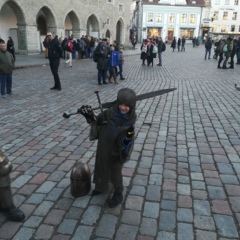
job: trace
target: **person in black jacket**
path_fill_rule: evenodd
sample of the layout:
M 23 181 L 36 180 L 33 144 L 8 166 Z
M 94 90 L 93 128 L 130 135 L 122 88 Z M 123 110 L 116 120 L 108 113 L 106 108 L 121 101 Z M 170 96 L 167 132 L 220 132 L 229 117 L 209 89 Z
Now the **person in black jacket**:
M 60 58 L 62 58 L 62 49 L 60 44 L 59 43 L 58 38 L 56 35 L 53 39 L 52 34 L 53 33 L 47 33 L 48 39 L 49 39 L 48 52 L 48 56 L 51 70 L 54 77 L 54 81 L 55 83 L 53 87 L 49 90 L 61 90 L 61 86 L 60 79 L 58 74 L 58 70 L 60 62 Z
M 11 37 L 10 36 L 7 42 L 7 51 L 11 53 L 14 59 L 14 62 L 16 60 L 15 56 L 15 52 L 14 43 Z

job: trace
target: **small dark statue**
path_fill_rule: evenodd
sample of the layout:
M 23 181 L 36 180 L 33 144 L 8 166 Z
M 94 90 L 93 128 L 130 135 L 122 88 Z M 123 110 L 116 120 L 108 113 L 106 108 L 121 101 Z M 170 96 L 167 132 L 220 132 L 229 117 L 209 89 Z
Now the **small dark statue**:
M 24 220 L 25 216 L 23 212 L 21 210 L 17 209 L 13 203 L 12 192 L 11 193 L 10 180 L 10 173 L 12 169 L 12 165 L 8 159 L 3 153 L 0 149 L 0 212 L 1 212 L 6 215 L 9 220 L 14 221 L 20 221 Z

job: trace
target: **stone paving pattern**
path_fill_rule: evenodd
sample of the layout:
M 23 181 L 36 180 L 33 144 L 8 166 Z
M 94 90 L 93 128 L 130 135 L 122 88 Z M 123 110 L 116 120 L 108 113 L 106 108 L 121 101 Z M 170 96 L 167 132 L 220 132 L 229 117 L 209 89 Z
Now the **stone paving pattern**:
M 77 240 L 101 239 L 132 240 L 235 240 L 240 239 L 240 155 L 240 116 L 239 112 L 240 94 L 234 87 L 234 83 L 240 83 L 239 75 L 240 69 L 237 64 L 234 70 L 218 70 L 216 60 L 204 60 L 204 46 L 195 49 L 188 45 L 185 52 L 171 52 L 169 45 L 163 55 L 163 67 L 156 67 L 156 61 L 154 67 L 142 67 L 138 50 L 131 54 L 126 53 L 124 69 L 126 80 L 120 81 L 118 85 L 111 84 L 98 86 L 96 76 L 97 72 L 95 64 L 91 59 L 75 61 L 72 68 L 66 67 L 62 60 L 59 72 L 62 83 L 62 91 L 49 91 L 53 84 L 53 78 L 48 65 L 15 70 L 13 80 L 13 96 L 0 100 L 0 145 L 8 156 L 14 166 L 11 176 L 15 204 L 27 214 L 24 223 L 9 222 L 0 213 L 0 239 L 26 240 L 30 239 Z M 177 90 L 169 94 L 137 102 L 136 142 L 131 159 L 123 168 L 124 182 L 124 202 L 115 209 L 109 209 L 106 205 L 107 195 L 93 196 L 88 195 L 80 198 L 73 198 L 70 193 L 70 170 L 77 161 L 86 161 L 93 172 L 97 142 L 92 142 L 88 140 L 89 127 L 84 118 L 78 114 L 65 120 L 61 115 L 68 110 L 75 110 L 83 104 L 98 106 L 94 90 L 99 90 L 102 102 L 115 100 L 117 91 L 124 87 L 133 88 L 139 94 L 159 89 L 176 87 Z

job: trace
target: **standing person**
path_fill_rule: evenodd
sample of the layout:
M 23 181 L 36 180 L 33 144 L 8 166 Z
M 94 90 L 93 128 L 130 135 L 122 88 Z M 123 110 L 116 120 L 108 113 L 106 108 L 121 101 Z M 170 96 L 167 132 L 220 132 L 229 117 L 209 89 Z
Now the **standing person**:
M 123 200 L 123 181 L 122 172 L 123 164 L 130 159 L 134 143 L 134 126 L 136 119 L 135 106 L 136 108 L 136 94 L 132 89 L 124 88 L 118 91 L 116 104 L 112 107 L 99 114 L 98 116 L 95 116 L 90 106 L 83 106 L 77 111 L 84 116 L 91 127 L 90 140 L 98 139 L 96 158 L 94 172 L 94 177 L 93 181 L 95 184 L 95 188 L 92 192 L 92 195 L 97 195 L 109 192 L 109 182 L 113 184 L 114 192 L 112 198 L 107 201 L 108 207 L 113 208 L 120 204 Z M 98 129 L 98 131 L 94 130 Z
M 148 58 L 147 59 L 148 65 L 149 67 L 151 63 L 152 65 L 153 67 L 154 59 L 155 57 L 156 59 L 156 53 L 153 53 L 153 49 L 155 45 L 155 43 L 153 39 L 151 39 L 149 44 L 148 45 L 147 50 L 147 54 Z
M 224 39 L 223 39 L 219 41 L 218 48 L 219 56 L 218 65 L 217 69 L 218 67 L 220 70 L 221 66 L 221 63 L 223 59 L 223 48 L 226 42 Z
M 159 63 L 158 62 L 157 66 L 162 66 L 162 54 L 163 42 L 161 37 L 158 37 L 158 46 L 157 44 L 158 49 L 158 53 Z
M 212 59 L 210 58 L 211 54 L 211 50 L 212 46 L 211 38 L 209 36 L 205 44 L 205 61 L 207 57 L 207 53 L 208 55 L 208 59 Z
M 226 65 L 229 58 L 230 56 L 231 58 L 231 53 L 233 49 L 233 41 L 231 40 L 233 40 L 230 36 L 227 40 L 227 49 L 228 50 L 224 51 L 225 57 L 225 59 L 223 63 L 222 69 L 228 69 Z
M 175 36 L 171 44 L 171 48 L 173 48 L 173 53 L 176 47 L 176 39 Z
M 179 39 L 178 37 L 178 53 L 180 51 L 181 41 L 180 37 Z
M 45 48 L 44 52 L 45 58 L 48 58 L 48 36 L 46 36 L 43 42 L 44 50 Z
M 61 86 L 60 79 L 58 74 L 58 70 L 60 62 L 60 58 L 62 58 L 62 49 L 60 44 L 59 43 L 58 38 L 56 35 L 54 39 L 51 32 L 50 34 L 50 31 L 47 35 L 49 40 L 48 49 L 48 55 L 51 71 L 53 75 L 54 79 L 54 86 L 50 89 L 53 90 L 61 90 Z
M 0 42 L 0 74 L 1 90 L 1 94 L 2 98 L 4 98 L 6 97 L 6 93 L 9 95 L 13 94 L 12 93 L 12 74 L 14 67 L 14 59 L 11 53 L 9 53 L 6 49 L 6 45 L 4 42 Z
M 65 63 L 67 65 L 69 62 L 71 68 L 72 66 L 72 59 L 73 45 L 71 37 L 69 35 L 67 42 L 65 44 L 65 50 L 67 51 L 67 55 L 68 59 Z
M 0 149 L 0 212 L 7 216 L 8 219 L 12 221 L 23 221 L 25 217 L 24 213 L 21 210 L 17 209 L 13 202 L 13 198 L 10 183 L 11 185 L 10 174 L 12 169 L 12 165 L 8 158 L 4 155 L 2 151 Z
M 109 79 L 108 77 L 109 83 L 114 83 L 110 80 L 113 78 L 115 84 L 118 84 L 118 82 L 116 74 L 117 74 L 116 71 L 117 66 L 119 66 L 119 58 L 118 51 L 115 50 L 115 46 L 113 45 L 114 44 L 110 45 L 110 50 L 109 67 Z
M 148 56 L 147 55 L 147 51 L 148 41 L 149 40 L 145 39 L 142 44 L 141 47 L 141 53 L 140 57 L 142 61 L 142 66 L 146 66 L 145 61 L 146 60 Z
M 75 39 L 73 39 L 72 44 L 73 48 L 72 49 L 72 59 L 75 60 L 76 58 L 76 52 L 78 51 L 79 47 L 78 43 L 77 45 L 77 40 Z
M 236 53 L 237 47 L 237 39 L 234 39 L 233 42 L 233 46 L 232 51 L 230 56 L 231 60 L 230 61 L 230 65 L 229 69 L 234 69 L 234 57 Z
M 196 46 L 197 40 L 195 36 L 192 40 L 193 46 L 194 48 Z
M 184 36 L 182 37 L 181 46 L 181 51 L 185 51 L 185 46 L 186 40 Z
M 107 70 L 109 66 L 110 49 L 109 48 L 107 45 L 107 39 L 105 38 L 101 40 L 103 41 L 99 43 L 95 50 L 94 55 L 97 59 L 98 78 L 98 85 L 102 85 L 102 81 L 103 83 L 104 84 L 108 84 L 106 81 L 106 76 Z
M 67 54 L 66 53 L 65 46 L 67 41 L 67 37 L 65 37 L 62 42 L 61 45 L 61 46 L 63 53 L 63 59 L 66 59 L 67 55 L 66 57 Z
M 95 40 L 92 36 L 91 38 L 90 43 L 90 58 L 93 58 L 94 54 L 95 44 Z
M 133 35 L 131 41 L 132 45 L 132 49 L 135 50 L 136 42 L 136 37 L 134 36 Z
M 124 57 L 123 53 L 123 49 L 122 45 L 119 49 L 119 54 L 118 52 L 119 56 L 119 70 L 118 74 L 120 74 L 120 80 L 125 80 L 125 78 L 123 76 L 123 71 Z
M 238 37 L 236 49 L 237 61 L 236 65 L 237 63 L 239 66 L 240 62 L 240 37 Z
M 14 43 L 11 37 L 10 36 L 7 42 L 7 51 L 11 53 L 13 55 L 14 61 L 16 60 L 15 56 L 15 52 Z

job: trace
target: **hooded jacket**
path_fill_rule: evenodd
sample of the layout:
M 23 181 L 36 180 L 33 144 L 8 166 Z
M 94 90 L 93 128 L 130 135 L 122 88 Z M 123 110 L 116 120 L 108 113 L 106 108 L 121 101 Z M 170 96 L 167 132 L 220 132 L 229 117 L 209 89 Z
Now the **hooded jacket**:
M 128 129 L 135 124 L 136 118 L 135 108 L 136 102 L 136 94 L 132 89 L 124 88 L 118 92 L 117 100 L 115 105 L 97 116 L 95 120 L 91 124 L 91 128 L 97 127 L 97 134 L 98 144 L 97 148 L 95 165 L 94 176 L 94 183 L 96 183 L 99 191 L 106 192 L 108 183 L 111 178 L 111 167 L 114 162 L 122 164 L 129 160 L 131 153 L 133 148 L 134 140 L 132 139 L 127 147 L 122 144 L 122 140 L 125 139 L 127 129 Z M 128 114 L 122 114 L 119 109 L 119 104 L 125 104 L 131 108 Z
M 0 73 L 7 74 L 11 74 L 13 72 L 14 66 L 14 59 L 12 55 L 12 54 L 7 51 L 1 51 L 0 49 Z

